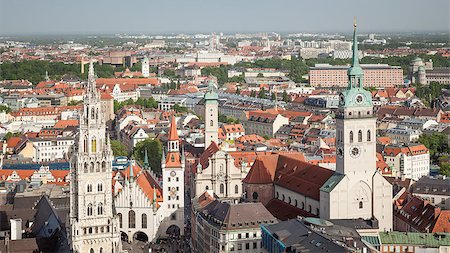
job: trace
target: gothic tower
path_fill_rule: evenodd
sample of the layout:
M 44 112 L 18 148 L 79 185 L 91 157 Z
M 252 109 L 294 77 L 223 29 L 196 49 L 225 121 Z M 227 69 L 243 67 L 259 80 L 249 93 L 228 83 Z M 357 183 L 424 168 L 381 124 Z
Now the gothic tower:
M 218 95 L 216 91 L 215 92 L 215 87 L 212 81 L 209 82 L 208 90 L 204 96 L 205 104 L 205 113 L 204 117 L 205 121 L 205 149 L 208 148 L 212 141 L 218 144 Z
M 184 192 L 185 194 L 184 185 L 185 159 L 183 148 L 180 154 L 180 144 L 175 117 L 172 116 L 168 135 L 167 150 L 167 156 L 164 151 L 163 154 L 162 165 L 161 163 L 163 178 L 163 193 L 164 201 L 163 208 L 164 212 L 163 216 L 164 220 L 163 227 L 168 227 L 175 224 L 180 230 L 182 234 L 184 230 Z
M 106 135 L 106 127 L 105 118 L 101 109 L 101 103 L 100 96 L 96 88 L 94 71 L 92 61 L 89 66 L 88 81 L 84 98 L 84 109 L 80 119 L 78 142 L 71 160 L 70 209 L 70 234 L 72 251 L 82 253 L 87 252 L 91 253 L 104 252 L 121 252 L 120 236 L 112 198 L 112 163 L 113 157 L 108 138 Z

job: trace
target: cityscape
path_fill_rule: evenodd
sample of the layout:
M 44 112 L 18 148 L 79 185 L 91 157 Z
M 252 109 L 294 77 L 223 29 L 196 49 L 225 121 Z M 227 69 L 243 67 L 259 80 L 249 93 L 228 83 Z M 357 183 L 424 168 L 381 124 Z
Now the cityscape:
M 80 0 L 79 4 L 48 1 L 0 1 L 0 72 L 0 253 L 53 252 L 91 253 L 164 252 L 223 253 L 227 252 L 274 253 L 352 252 L 359 253 L 450 253 L 450 77 L 449 2 L 434 1 L 422 10 L 415 0 L 394 2 L 389 9 L 385 0 L 364 3 L 354 0 L 328 4 L 334 11 L 320 9 L 322 2 L 296 1 L 201 2 L 194 0 L 160 3 L 135 0 L 125 3 Z M 290 14 L 301 8 L 297 18 Z M 422 17 L 411 17 L 420 12 Z

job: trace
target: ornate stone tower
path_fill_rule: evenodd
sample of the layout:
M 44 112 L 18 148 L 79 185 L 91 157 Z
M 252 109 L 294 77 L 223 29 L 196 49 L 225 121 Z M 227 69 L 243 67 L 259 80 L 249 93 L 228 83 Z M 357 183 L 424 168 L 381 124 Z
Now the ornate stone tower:
M 91 253 L 104 252 L 121 252 L 120 236 L 112 198 L 112 163 L 113 157 L 106 131 L 105 117 L 102 114 L 100 96 L 96 88 L 94 71 L 92 61 L 89 66 L 88 81 L 84 98 L 84 110 L 81 116 L 79 129 L 78 144 L 71 159 L 70 212 L 70 236 L 72 251 L 82 253 L 87 252 Z
M 142 61 L 142 76 L 145 77 L 149 77 L 150 75 L 150 73 L 149 60 L 147 56 L 145 56 Z
M 165 228 L 175 224 L 179 229 L 182 234 L 184 230 L 184 187 L 184 181 L 185 163 L 184 150 L 182 149 L 180 154 L 180 141 L 177 132 L 177 127 L 175 118 L 173 115 L 171 119 L 170 129 L 168 134 L 167 151 L 167 155 L 163 152 L 162 166 L 163 182 L 163 198 L 164 196 L 163 213 L 164 223 L 161 225 Z
M 205 149 L 209 147 L 209 146 L 213 140 L 216 144 L 220 144 L 218 142 L 218 95 L 216 91 L 215 92 L 215 87 L 212 81 L 210 80 L 208 90 L 204 96 L 205 102 L 205 113 L 204 117 L 205 121 Z

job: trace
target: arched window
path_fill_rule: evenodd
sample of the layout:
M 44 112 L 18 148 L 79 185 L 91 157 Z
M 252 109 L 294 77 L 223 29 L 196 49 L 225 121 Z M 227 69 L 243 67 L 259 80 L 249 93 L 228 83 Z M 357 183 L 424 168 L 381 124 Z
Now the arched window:
M 282 201 L 285 201 L 285 196 L 286 195 L 282 194 Z
M 224 194 L 224 184 L 220 184 L 220 193 L 223 194 Z
M 147 228 L 147 215 L 144 213 L 141 218 L 142 220 L 141 219 L 142 224 L 142 228 Z
M 358 117 L 361 117 L 361 112 L 359 110 L 358 115 Z
M 102 163 L 102 171 L 105 172 L 106 170 L 106 163 L 104 160 Z
M 88 230 L 89 234 L 92 234 L 93 232 L 93 228 L 91 227 L 90 226 Z
M 258 198 L 258 193 L 257 192 L 253 192 L 252 196 L 253 200 L 257 200 Z
M 89 136 L 85 135 L 84 140 L 84 148 L 83 152 L 88 152 L 88 137 Z
M 96 172 L 100 172 L 100 162 L 97 162 L 96 167 Z
M 298 207 L 298 202 L 299 201 L 295 200 L 295 207 Z
M 369 129 L 367 132 L 367 141 L 371 141 L 371 132 Z
M 99 203 L 98 208 L 98 215 L 102 215 L 103 213 L 103 204 L 101 203 Z
M 87 192 L 92 192 L 92 186 L 93 185 L 89 184 L 87 186 Z
M 92 247 L 90 250 L 90 253 L 94 253 L 94 249 Z
M 88 163 L 86 163 L 88 162 L 84 163 L 84 172 L 87 173 L 88 173 Z
M 303 211 L 305 207 L 305 203 L 303 202 L 302 202 L 301 208 Z
M 91 152 L 93 152 L 93 153 L 97 151 L 97 142 L 95 138 L 94 138 L 91 143 Z
M 90 172 L 94 172 L 95 167 L 94 162 L 91 162 L 90 164 L 91 168 L 90 166 Z
M 235 194 L 238 194 L 239 193 L 239 189 L 238 185 L 235 185 Z
M 209 190 L 209 186 L 207 186 L 209 185 L 205 186 L 205 190 Z
M 118 213 L 119 223 L 119 228 L 122 228 L 122 214 L 120 213 Z
M 88 216 L 91 216 L 93 213 L 93 209 L 92 211 L 93 207 L 92 209 L 92 204 L 88 204 L 87 213 Z
M 103 190 L 103 188 L 102 183 L 98 183 L 98 190 L 97 188 L 98 192 L 102 192 Z
M 312 209 L 311 205 L 308 205 L 308 212 L 311 213 Z
M 279 194 L 280 193 L 276 192 L 276 198 L 279 199 Z
M 214 121 L 212 120 L 210 120 L 210 126 L 214 126 Z
M 362 132 L 360 129 L 358 132 L 358 142 L 362 142 Z
M 130 210 L 129 213 L 129 222 L 128 220 L 129 224 L 129 228 L 135 228 L 135 212 L 132 210 Z
M 288 204 L 291 204 L 291 197 L 288 197 Z
M 99 251 L 99 253 L 103 253 L 103 248 L 100 248 Z
M 361 200 L 359 203 L 359 208 L 362 209 L 363 207 L 363 202 Z
M 350 131 L 349 133 L 350 143 L 353 143 L 353 131 Z

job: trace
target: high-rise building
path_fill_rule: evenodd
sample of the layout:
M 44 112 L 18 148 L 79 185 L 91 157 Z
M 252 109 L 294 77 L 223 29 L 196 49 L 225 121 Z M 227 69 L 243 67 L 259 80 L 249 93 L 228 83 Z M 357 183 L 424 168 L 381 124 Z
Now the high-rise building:
M 356 35 L 356 23 L 353 38 L 353 53 L 352 64 L 347 73 L 348 77 L 348 88 L 340 94 L 338 111 L 336 117 L 336 142 L 337 152 L 336 171 L 320 189 L 320 217 L 327 219 L 368 219 L 377 218 L 380 230 L 392 230 L 392 186 L 378 171 L 376 167 L 376 118 L 373 112 L 372 96 L 370 92 L 364 89 L 364 73 L 359 63 L 357 54 L 358 50 Z
M 96 252 L 119 252 L 121 248 L 120 233 L 118 229 L 118 222 L 113 203 L 111 183 L 112 181 L 112 165 L 113 155 L 109 143 L 109 139 L 106 135 L 106 120 L 102 111 L 100 96 L 96 87 L 93 65 L 92 60 L 89 67 L 88 82 L 84 99 L 84 110 L 81 116 L 80 121 L 78 141 L 70 162 L 71 169 L 70 200 L 70 241 L 73 252 L 87 252 L 91 253 Z

